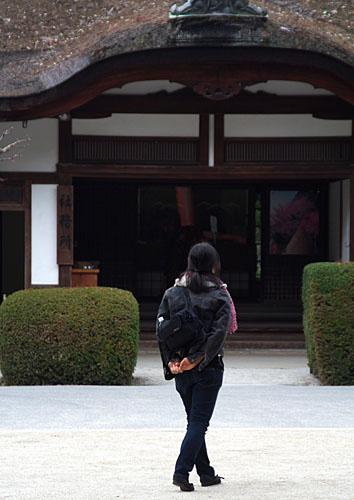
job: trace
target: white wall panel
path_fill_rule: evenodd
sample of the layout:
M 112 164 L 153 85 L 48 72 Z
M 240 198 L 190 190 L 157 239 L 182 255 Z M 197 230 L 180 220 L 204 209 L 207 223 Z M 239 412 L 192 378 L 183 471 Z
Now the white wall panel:
M 27 136 L 31 139 L 26 147 L 22 147 L 11 151 L 20 153 L 22 157 L 18 158 L 14 161 L 2 161 L 0 164 L 0 171 L 22 171 L 45 172 L 55 172 L 58 159 L 58 120 L 54 119 L 42 119 L 40 120 L 28 121 L 26 130 L 22 128 L 22 122 L 2 123 L 0 127 L 0 133 L 13 125 L 14 131 L 2 141 L 2 145 L 12 142 L 17 138 L 21 139 Z M 10 150 L 9 155 L 12 154 Z
M 212 167 L 214 166 L 215 148 L 215 131 L 214 133 L 215 125 L 215 119 L 214 115 L 209 115 L 209 155 L 208 166 Z
M 255 93 L 260 91 L 278 95 L 334 95 L 333 93 L 325 89 L 315 88 L 310 84 L 302 82 L 291 81 L 273 80 L 269 80 L 266 82 L 256 84 L 246 87 L 247 91 Z
M 309 84 L 301 82 L 291 81 L 269 80 L 269 81 L 252 85 L 246 87 L 247 91 L 254 93 L 261 91 L 273 94 L 280 95 L 333 95 L 333 93 L 325 89 L 315 88 Z M 144 95 L 161 91 L 172 92 L 183 88 L 186 86 L 165 80 L 154 80 L 152 81 L 141 81 L 129 83 L 120 88 L 113 88 L 104 92 L 104 94 L 129 95 Z
M 57 285 L 59 282 L 59 277 L 57 261 L 57 185 L 32 185 L 32 218 L 31 222 L 32 226 L 31 277 L 31 283 L 35 285 Z
M 162 91 L 165 91 L 169 93 L 184 88 L 185 86 L 175 82 L 171 82 L 167 80 L 154 80 L 150 81 L 144 81 L 132 82 L 127 84 L 120 88 L 113 88 L 107 91 L 103 92 L 103 94 L 110 94 L 117 95 L 121 94 L 126 95 L 145 95 Z
M 102 119 L 88 120 L 73 120 L 73 134 L 94 135 L 133 136 L 141 136 L 188 137 L 198 137 L 199 133 L 199 115 L 146 114 L 115 114 L 111 117 Z
M 311 115 L 225 115 L 225 137 L 304 137 L 317 136 L 321 137 L 332 136 L 351 136 L 351 121 L 347 120 L 322 120 L 313 118 Z

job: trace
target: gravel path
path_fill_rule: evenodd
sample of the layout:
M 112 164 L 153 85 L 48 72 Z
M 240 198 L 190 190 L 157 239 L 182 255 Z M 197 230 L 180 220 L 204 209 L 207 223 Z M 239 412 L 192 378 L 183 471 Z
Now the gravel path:
M 302 386 L 315 385 L 319 385 L 319 381 L 310 374 L 307 364 L 307 357 L 304 352 L 294 351 L 289 352 L 283 351 L 275 351 L 265 353 L 261 351 L 241 351 L 232 353 L 227 352 L 224 359 L 225 363 L 224 385 L 298 385 Z M 146 353 L 144 356 L 140 355 L 138 361 L 135 371 L 133 385 L 157 385 L 167 384 L 171 383 L 163 380 L 160 357 L 155 353 Z
M 171 484 L 171 473 L 183 434 L 182 430 L 158 431 L 130 430 L 114 430 L 107 431 L 84 431 L 1 433 L 0 457 L 2 476 L 0 483 L 0 500 L 173 500 L 188 496 Z M 191 481 L 195 483 L 196 491 L 190 494 L 193 499 L 236 500 L 354 500 L 353 464 L 354 460 L 354 431 L 328 430 L 274 430 L 270 429 L 234 430 L 222 430 L 211 429 L 207 437 L 209 451 L 218 473 L 224 476 L 226 480 L 220 486 L 201 488 L 195 473 L 191 473 Z
M 0 387 L 0 500 L 172 500 L 187 495 L 171 484 L 171 475 L 185 427 L 185 416 L 173 383 L 163 381 L 160 360 L 156 354 L 140 353 L 133 387 L 48 386 L 34 387 Z M 207 437 L 209 453 L 217 472 L 226 478 L 220 486 L 201 488 L 195 473 L 190 474 L 197 490 L 189 494 L 195 499 L 230 500 L 354 500 L 354 387 L 323 387 L 310 375 L 304 353 L 267 353 L 241 352 L 226 355 L 225 381 Z

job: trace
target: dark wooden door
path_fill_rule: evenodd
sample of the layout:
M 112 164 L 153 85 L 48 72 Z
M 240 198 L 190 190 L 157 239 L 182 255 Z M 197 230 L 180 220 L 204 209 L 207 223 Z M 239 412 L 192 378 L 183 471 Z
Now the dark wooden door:
M 4 295 L 7 296 L 16 291 L 24 289 L 24 269 L 25 251 L 24 228 L 24 211 L 0 211 L 0 289 L 1 301 Z
M 257 262 L 255 235 L 255 198 L 253 190 L 235 186 L 191 184 L 187 185 L 157 184 L 134 184 L 104 181 L 81 181 L 75 182 L 75 211 L 74 215 L 75 251 L 74 257 L 76 264 L 85 261 L 98 261 L 100 270 L 98 284 L 105 286 L 119 287 L 131 290 L 140 299 L 158 301 L 166 287 L 172 286 L 176 277 L 186 269 L 188 252 L 192 245 L 201 241 L 207 241 L 213 244 L 221 255 L 222 277 L 235 297 L 247 299 L 255 298 L 255 289 Z
M 137 296 L 142 297 L 158 297 L 167 286 L 172 286 L 176 277 L 186 269 L 188 252 L 192 245 L 201 241 L 207 241 L 213 244 L 221 255 L 222 271 L 222 278 L 228 285 L 231 292 L 239 298 L 251 298 L 255 292 L 254 284 L 256 276 L 256 251 L 254 221 L 254 207 L 255 199 L 251 190 L 234 186 L 194 184 L 190 185 L 141 185 L 138 190 L 137 274 L 138 278 Z

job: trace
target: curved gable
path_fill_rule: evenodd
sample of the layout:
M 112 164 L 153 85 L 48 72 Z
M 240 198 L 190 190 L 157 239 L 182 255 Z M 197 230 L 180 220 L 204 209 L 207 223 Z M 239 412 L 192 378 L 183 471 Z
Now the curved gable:
M 23 10 L 8 4 L 2 20 L 0 61 L 1 67 L 0 114 L 4 120 L 26 115 L 27 111 L 37 107 L 38 113 L 32 113 L 31 117 L 52 116 L 82 104 L 104 90 L 141 78 L 141 73 L 155 64 L 156 78 L 181 78 L 168 70 L 177 66 L 182 59 L 190 60 L 192 69 L 198 61 L 192 57 L 201 57 L 205 40 L 181 35 L 181 25 L 168 22 L 168 3 L 161 0 L 151 3 L 146 0 L 110 2 L 103 0 L 98 7 L 85 0 L 55 2 L 39 0 L 35 4 L 35 17 L 29 17 L 34 8 L 23 1 Z M 352 1 L 330 0 L 328 8 L 318 7 L 318 0 L 299 0 L 280 5 L 274 0 L 252 3 L 266 6 L 269 13 L 269 20 L 253 28 L 245 23 L 238 36 L 234 27 L 229 28 L 229 38 L 215 37 L 207 42 L 209 53 L 227 64 L 232 60 L 237 67 L 258 64 L 263 57 L 275 78 L 278 71 L 283 80 L 286 70 L 292 79 L 301 79 L 294 69 L 304 72 L 304 80 L 317 86 L 317 80 L 325 77 L 327 88 L 351 102 L 354 82 L 354 20 Z M 166 71 L 162 72 L 162 62 Z M 282 64 L 284 71 L 278 70 Z

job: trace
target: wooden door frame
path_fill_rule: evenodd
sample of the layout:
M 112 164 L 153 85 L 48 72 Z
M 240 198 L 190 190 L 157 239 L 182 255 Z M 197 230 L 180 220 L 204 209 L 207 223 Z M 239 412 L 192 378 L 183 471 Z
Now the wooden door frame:
M 226 181 L 232 181 L 241 185 L 249 183 L 267 184 L 280 181 L 284 183 L 296 181 L 304 182 L 309 181 L 319 181 L 350 180 L 351 188 L 350 221 L 350 260 L 354 262 L 354 176 L 352 164 L 340 166 L 331 164 L 318 166 L 319 165 L 252 165 L 201 167 L 166 166 L 116 165 L 96 165 L 58 164 L 58 171 L 60 175 L 69 175 L 71 179 L 76 178 L 116 179 L 123 181 L 178 183 L 198 182 L 202 183 Z
M 294 177 L 291 180 L 287 175 L 282 178 L 262 180 L 262 182 L 256 182 L 256 180 L 250 180 L 246 181 L 243 177 L 240 182 L 235 175 L 232 180 L 233 187 L 245 188 L 256 191 L 261 191 L 263 200 L 267 194 L 273 189 L 282 189 L 282 190 L 302 188 L 310 188 L 312 183 L 316 183 L 315 188 L 321 188 L 321 205 L 326 211 L 326 205 L 325 200 L 328 195 L 328 189 L 329 179 L 318 178 L 305 180 Z M 208 184 L 216 187 L 229 185 L 232 183 L 219 178 L 214 178 L 215 182 L 210 182 L 209 175 L 207 179 L 198 177 L 191 179 L 187 182 L 199 185 L 204 184 Z M 322 218 L 323 222 L 321 226 L 322 239 L 325 243 L 322 243 L 322 249 L 325 254 L 321 255 L 325 260 L 328 256 L 328 229 L 325 225 L 328 218 L 326 215 Z M 131 182 L 138 182 L 150 184 L 172 184 L 181 183 L 181 178 L 177 175 L 174 180 L 169 179 L 168 183 L 162 181 L 164 180 L 148 179 L 148 180 L 139 178 L 130 179 Z M 267 218 L 266 214 L 267 204 L 263 201 L 262 214 L 262 232 L 264 235 L 267 230 L 266 222 Z M 110 177 L 101 177 L 87 175 L 88 179 L 94 180 L 105 179 L 113 179 L 117 181 L 129 182 L 127 178 L 122 178 L 118 176 Z M 254 300 L 258 300 L 255 294 L 256 289 L 255 283 L 250 283 L 251 287 L 250 292 Z M 262 262 L 265 263 L 266 242 L 262 244 Z M 71 286 L 65 279 L 65 274 L 62 274 L 63 283 L 59 286 Z M 263 292 L 263 277 L 261 283 L 261 294 L 259 297 L 261 300 Z M 354 174 L 351 179 L 353 188 L 354 183 Z M 61 265 L 62 273 L 66 272 Z M 81 174 L 77 179 L 84 178 Z M 251 230 L 254 230 L 254 220 Z M 182 182 L 186 185 L 186 181 Z M 350 236 L 353 237 L 353 232 Z

